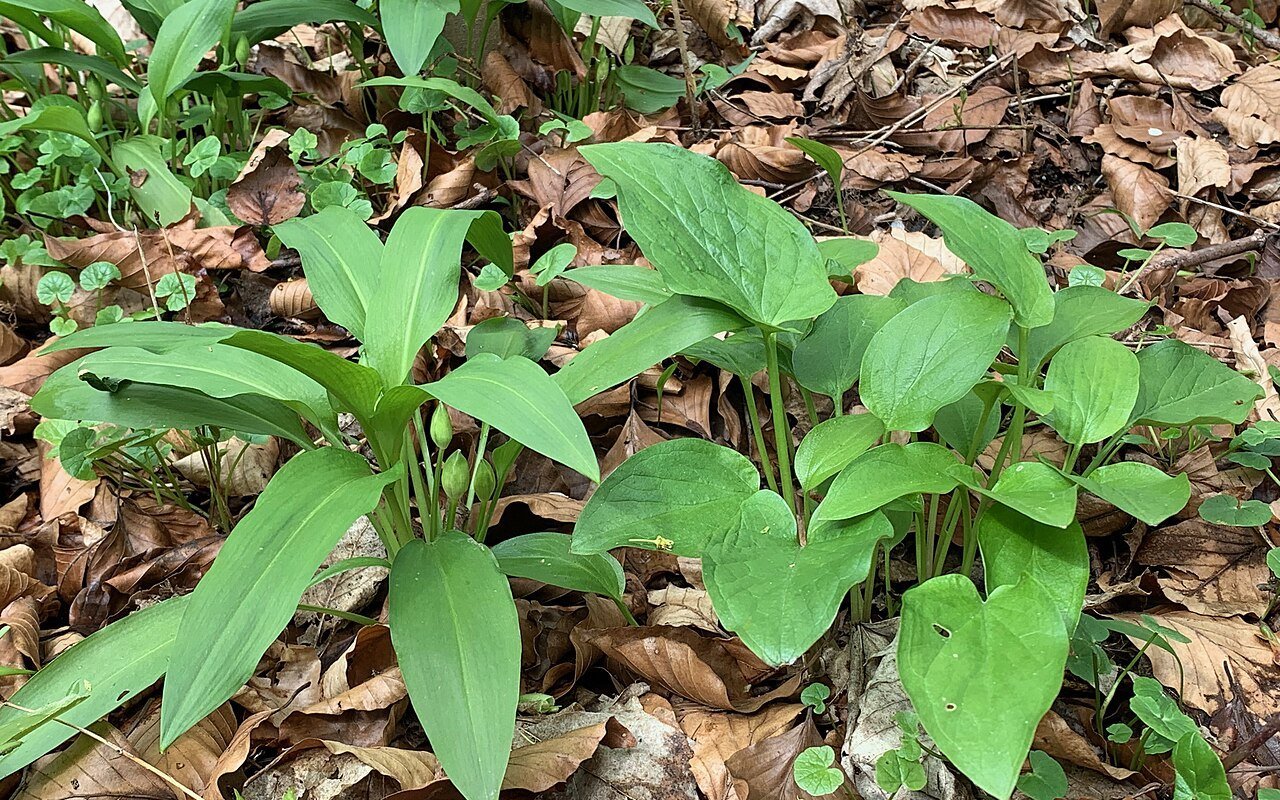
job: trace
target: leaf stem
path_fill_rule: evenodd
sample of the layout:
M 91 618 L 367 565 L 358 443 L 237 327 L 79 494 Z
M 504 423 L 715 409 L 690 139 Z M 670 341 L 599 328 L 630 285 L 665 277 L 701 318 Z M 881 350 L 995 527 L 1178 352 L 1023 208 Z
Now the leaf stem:
M 482 423 L 467 493 L 466 502 L 464 509 L 465 513 L 469 516 L 474 501 L 476 480 L 479 466 L 483 460 L 487 446 L 491 428 L 488 423 Z
M 754 386 L 748 376 L 738 375 L 739 380 L 743 388 L 753 436 L 760 460 L 760 466 L 769 489 L 775 493 L 779 493 L 778 484 L 768 457 L 767 446 L 757 405 L 754 394 Z
M 790 461 L 790 430 L 782 395 L 781 380 L 776 333 L 772 331 L 765 334 L 766 365 L 770 389 L 770 399 L 774 428 L 775 448 L 778 461 L 779 477 L 779 485 L 783 498 L 792 512 L 796 513 L 796 507 Z

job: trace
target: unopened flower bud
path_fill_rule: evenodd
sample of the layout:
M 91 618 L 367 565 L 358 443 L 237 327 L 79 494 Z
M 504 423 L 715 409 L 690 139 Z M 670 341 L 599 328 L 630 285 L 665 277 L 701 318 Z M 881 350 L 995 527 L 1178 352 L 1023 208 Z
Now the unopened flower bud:
M 443 404 L 438 403 L 432 415 L 429 426 L 429 431 L 431 439 L 436 448 L 441 450 L 447 447 L 453 438 L 453 430 L 451 421 L 447 410 Z
M 460 498 L 466 493 L 470 479 L 470 473 L 466 459 L 460 451 L 455 451 L 446 459 L 442 470 L 441 485 L 447 497 L 452 500 L 456 500 Z

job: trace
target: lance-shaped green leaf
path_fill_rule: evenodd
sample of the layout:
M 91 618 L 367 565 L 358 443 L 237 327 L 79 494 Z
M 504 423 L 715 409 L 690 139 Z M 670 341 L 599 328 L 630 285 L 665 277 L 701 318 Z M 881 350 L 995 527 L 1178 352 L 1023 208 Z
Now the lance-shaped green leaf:
M 458 301 L 462 245 L 469 238 L 481 253 L 492 260 L 510 264 L 510 241 L 501 232 L 501 221 L 495 212 L 449 210 L 414 207 L 402 212 L 386 242 L 379 270 L 378 287 L 371 306 L 378 311 L 367 320 L 364 342 L 368 361 L 383 377 L 387 386 L 402 383 L 411 370 L 415 356 L 424 344 L 439 330 Z
M 351 524 L 376 506 L 384 487 L 398 476 L 393 472 L 373 475 L 363 457 L 335 446 L 296 455 L 276 473 L 249 513 L 235 526 L 209 569 L 187 601 L 164 686 L 161 716 L 161 744 L 164 748 L 234 694 L 251 677 L 263 653 L 290 620 L 313 575 Z
M 672 296 L 671 290 L 667 287 L 657 270 L 636 265 L 600 265 L 577 267 L 564 273 L 561 277 L 621 299 L 655 305 Z
M 309 287 L 318 306 L 329 320 L 345 328 L 360 340 L 365 336 L 365 319 L 378 285 L 383 246 L 376 233 L 352 210 L 332 204 L 313 215 L 291 219 L 274 226 L 273 230 L 285 245 L 298 251 Z
M 905 592 L 897 651 L 901 682 L 926 731 L 949 761 L 982 790 L 1002 800 L 1009 799 L 1031 744 L 1037 724 L 1058 695 L 1070 642 L 1057 604 L 1037 582 L 1028 578 L 993 590 L 984 604 L 969 578 L 953 574 L 934 578 Z
M 388 602 L 391 634 L 409 694 L 433 751 L 451 782 L 467 800 L 494 800 L 498 795 L 510 753 L 520 689 L 521 639 L 518 618 L 508 582 L 492 553 L 466 535 L 452 530 L 430 543 L 418 539 L 403 547 L 392 564 Z
M 55 64 L 79 71 L 91 73 L 110 83 L 115 83 L 130 92 L 137 93 L 143 88 L 136 80 L 103 58 L 55 47 L 39 47 L 9 54 L 0 59 L 0 63 L 11 64 Z
M 310 378 L 266 356 L 222 344 L 194 344 L 162 353 L 154 353 L 134 347 L 113 347 L 90 354 L 79 361 L 78 373 L 81 378 L 103 388 L 116 388 L 120 380 L 192 389 L 217 398 L 229 398 L 241 395 L 256 395 L 279 401 L 320 425 L 326 424 L 333 416 L 325 389 Z
M 516 356 L 505 359 L 482 352 L 439 380 L 422 387 L 424 391 L 448 405 L 491 425 L 527 447 L 571 468 L 594 481 L 599 479 L 598 463 L 583 424 L 562 390 L 538 365 L 525 358 Z
M 129 181 L 129 192 L 139 209 L 150 222 L 162 226 L 172 225 L 190 213 L 193 197 L 191 190 L 169 168 L 162 149 L 171 146 L 163 138 L 150 135 L 140 135 L 116 143 L 112 148 L 112 158 L 117 166 L 128 173 L 146 176 L 140 180 Z
M 1029 335 L 1027 353 L 1018 352 L 1017 336 L 1010 336 L 1009 345 L 1021 359 L 1026 359 L 1036 371 L 1060 347 L 1068 343 L 1088 336 L 1109 335 L 1125 330 L 1142 318 L 1151 304 L 1124 296 L 1098 286 L 1081 285 L 1065 288 L 1053 294 L 1054 316 L 1049 324 L 1032 330 Z
M 1262 396 L 1262 389 L 1247 377 L 1223 364 L 1215 358 L 1181 341 L 1170 338 L 1139 351 L 1140 379 L 1138 396 L 1133 410 L 1131 424 L 1162 427 L 1222 423 L 1240 424 L 1248 417 L 1253 401 Z
M 800 657 L 830 628 L 841 603 L 851 588 L 867 578 L 877 543 L 894 535 L 892 526 L 884 515 L 876 512 L 856 520 L 816 524 L 809 532 L 806 546 L 799 546 L 795 516 L 782 498 L 774 492 L 762 490 L 743 502 L 739 521 L 721 541 L 711 544 L 703 557 L 704 579 L 714 607 L 726 629 L 735 632 L 756 655 L 772 666 L 787 664 Z
M 65 722 L 75 726 L 88 727 L 150 687 L 166 672 L 169 655 L 187 599 L 173 598 L 133 613 L 95 632 L 58 656 L 28 680 L 9 700 L 14 704 L 28 708 L 38 708 L 62 699 L 77 682 L 90 678 L 89 696 L 58 716 Z M 42 726 L 24 736 L 20 745 L 0 758 L 0 777 L 7 777 L 76 735 L 75 729 L 56 722 Z M 0 708 L 0 726 L 19 718 L 23 713 L 12 707 Z
M 824 261 L 811 235 L 797 219 L 777 204 L 742 187 L 725 166 L 716 160 L 672 145 L 625 142 L 585 146 L 580 151 L 601 175 L 615 182 L 623 223 L 648 260 L 657 267 L 667 285 L 674 293 L 709 298 L 723 303 L 757 324 L 778 328 L 791 321 L 814 318 L 830 307 L 837 298 L 827 279 Z
M 94 43 L 99 54 L 108 56 L 120 65 L 128 63 L 124 45 L 118 33 L 94 6 L 80 0 L 4 0 L 0 5 L 0 14 L 13 20 L 43 38 L 49 36 L 46 40 L 53 45 L 62 46 L 63 40 L 33 18 L 37 15 L 43 16 L 81 34 Z
M 1039 462 L 1019 462 L 1013 464 L 1000 475 L 993 487 L 985 488 L 976 482 L 974 470 L 968 466 L 953 467 L 953 474 L 973 490 L 1044 524 L 1061 529 L 1071 524 L 1076 516 L 1077 487 L 1052 466 Z
M 100 348 L 114 346 L 131 346 L 158 353 L 185 347 L 193 343 L 214 343 L 219 342 L 245 329 L 211 322 L 194 325 L 169 321 L 145 321 L 114 325 L 100 325 L 78 330 L 68 335 L 59 337 L 42 348 L 40 354 L 45 355 L 66 350 L 84 348 Z
M 1139 462 L 1121 462 L 1096 469 L 1086 477 L 1067 475 L 1082 488 L 1131 515 L 1151 525 L 1157 525 L 1182 510 L 1189 501 L 1191 492 L 1190 480 L 1185 472 L 1173 477 L 1151 465 Z
M 1126 427 L 1138 395 L 1139 385 L 1139 365 L 1137 357 L 1124 345 L 1106 336 L 1091 336 L 1071 342 L 1059 349 L 1050 362 L 1044 388 L 1054 396 L 1053 408 L 1048 420 L 1058 434 L 1069 443 L 1079 445 L 1102 441 Z
M 283 336 L 263 331 L 243 330 L 235 333 L 223 341 L 226 345 L 253 352 L 272 359 L 293 369 L 312 379 L 326 389 L 339 403 L 343 410 L 351 412 L 364 421 L 373 413 L 382 385 L 378 373 L 373 369 L 351 362 L 320 347 Z
M 981 206 L 966 198 L 947 195 L 916 195 L 893 192 L 886 192 L 894 199 L 919 211 L 942 231 L 947 248 L 972 268 L 976 275 L 996 287 L 1013 306 L 1015 320 L 1019 326 L 1033 328 L 1049 324 L 1054 316 L 1054 302 L 1042 265 L 1030 252 L 1017 228 L 984 210 Z
M 515 537 L 496 544 L 492 550 L 503 573 L 509 576 L 524 578 L 571 590 L 597 594 L 622 602 L 626 578 L 618 561 L 609 553 L 579 554 L 571 553 L 572 536 L 565 534 L 550 532 L 540 532 Z
M 668 550 L 678 555 L 701 557 L 708 546 L 736 527 L 740 505 L 760 489 L 760 477 L 754 465 L 744 456 L 728 448 L 701 439 L 687 438 L 654 444 L 627 459 L 604 480 L 588 500 L 575 525 L 572 550 L 576 553 L 598 553 L 625 546 Z
M 574 405 L 626 381 L 665 359 L 695 344 L 722 332 L 741 330 L 748 325 L 739 316 L 718 304 L 703 300 L 676 296 L 647 310 L 611 335 L 592 344 L 574 358 L 553 377 Z
M 385 39 L 394 60 L 404 75 L 413 76 L 420 72 L 442 32 L 448 15 L 458 13 L 460 6 L 458 0 L 383 0 L 379 5 Z
M 251 44 L 271 38 L 299 24 L 318 24 L 332 22 L 349 22 L 362 27 L 378 27 L 378 20 L 374 15 L 350 0 L 264 0 L 248 6 L 237 13 L 232 22 L 231 30 L 233 37 L 246 36 Z
M 982 516 L 976 528 L 982 555 L 986 588 L 990 592 L 1001 586 L 1017 584 L 1025 576 L 1038 583 L 1060 612 L 1065 630 L 1074 631 L 1079 618 L 1090 575 L 1090 560 L 1083 532 L 1079 524 L 1074 521 L 1064 529 L 1046 525 L 1005 506 L 992 505 Z
M 189 0 L 166 16 L 157 34 L 148 63 L 148 87 L 157 105 L 162 109 L 170 95 L 194 73 L 204 55 L 222 39 L 229 29 L 236 4 L 235 0 Z
M 49 131 L 66 133 L 85 141 L 99 153 L 113 171 L 117 170 L 116 166 L 89 128 L 84 112 L 77 106 L 52 105 L 40 108 L 25 115 L 0 123 L 0 136 L 7 136 L 22 130 Z
M 921 493 L 947 493 L 958 486 L 959 482 L 953 471 L 958 462 L 955 454 L 943 447 L 930 442 L 916 442 L 904 446 L 891 443 L 874 448 L 856 458 L 835 477 L 830 490 L 813 515 L 815 520 L 836 520 L 853 518 L 876 510 L 898 498 Z
M 930 425 L 939 409 L 963 398 L 986 373 L 1004 343 L 1012 311 L 1005 301 L 977 292 L 956 292 L 931 297 L 913 304 L 883 325 L 870 341 L 861 365 L 860 397 L 871 412 L 883 421 L 888 430 L 922 431 Z
M 852 461 L 876 443 L 886 433 L 883 424 L 872 415 L 864 413 L 831 418 L 820 423 L 807 434 L 796 450 L 794 465 L 797 478 L 802 488 L 806 490 L 815 488 L 842 470 Z
M 624 17 L 637 20 L 653 28 L 658 27 L 657 21 L 651 9 L 640 0 L 558 0 L 558 4 L 572 10 L 595 17 Z
M 758 328 L 750 328 L 721 337 L 717 336 L 705 339 L 680 351 L 680 355 L 696 361 L 706 361 L 745 380 L 768 367 L 764 336 Z
M 360 87 L 392 87 L 417 88 L 440 92 L 453 99 L 463 103 L 481 114 L 487 122 L 496 126 L 500 125 L 500 116 L 491 104 L 478 92 L 451 79 L 435 77 L 427 78 L 414 76 L 404 77 L 392 77 L 388 76 L 361 82 Z M 509 276 L 512 272 L 513 266 L 509 258 L 504 262 L 495 258 L 491 259 L 500 266 Z
M 80 364 L 78 360 L 60 369 L 47 378 L 39 391 L 31 400 L 30 407 L 44 418 L 94 422 L 105 422 L 137 429 L 164 427 L 190 430 L 205 424 L 242 433 L 279 436 L 306 448 L 312 445 L 311 438 L 304 429 L 297 413 L 281 402 L 254 395 L 214 398 L 193 390 L 145 383 L 125 383 L 112 392 L 102 391 L 81 380 L 78 375 Z
M 792 368 L 795 379 L 805 388 L 838 399 L 858 380 L 864 355 L 874 334 L 892 318 L 907 307 L 905 302 L 889 297 L 859 294 L 839 298 L 833 306 L 816 319 L 810 331 L 793 347 Z

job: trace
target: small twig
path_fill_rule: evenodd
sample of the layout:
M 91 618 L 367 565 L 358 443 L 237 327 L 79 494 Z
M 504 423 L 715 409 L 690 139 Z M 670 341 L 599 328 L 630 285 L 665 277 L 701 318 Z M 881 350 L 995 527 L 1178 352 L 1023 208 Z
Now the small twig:
M 1276 51 L 1280 51 L 1280 35 L 1258 27 L 1234 13 L 1226 5 L 1220 6 L 1209 0 L 1185 0 L 1187 5 L 1195 6 L 1225 24 L 1238 29 L 1269 48 Z
M 1248 739 L 1231 751 L 1223 760 L 1223 766 L 1226 771 L 1230 771 L 1241 763 L 1276 734 L 1280 732 L 1280 715 L 1277 715 Z
M 686 94 L 686 101 L 689 107 L 689 112 L 693 130 L 697 134 L 699 126 L 699 113 L 695 102 L 696 94 L 692 64 L 683 22 L 683 15 L 680 0 L 672 0 L 672 10 L 677 41 L 677 45 L 683 66 Z
M 54 716 L 53 721 L 73 729 L 106 747 L 116 754 L 129 760 L 167 783 L 187 797 L 197 800 L 204 799 L 176 779 L 142 759 L 104 738 L 93 731 L 62 719 Z M 7 701 L 0 704 L 28 714 L 36 711 Z
M 1262 250 L 1267 239 L 1267 233 L 1258 230 L 1251 236 L 1205 247 L 1198 250 L 1173 254 L 1152 260 L 1144 269 L 1156 268 L 1181 270 L 1202 265 L 1217 260 L 1250 252 L 1258 252 Z
M 1264 226 L 1275 229 L 1280 230 L 1280 226 L 1275 223 L 1248 213 L 1220 204 L 1190 195 L 1174 192 L 1174 196 L 1184 200 L 1216 209 L 1251 221 Z

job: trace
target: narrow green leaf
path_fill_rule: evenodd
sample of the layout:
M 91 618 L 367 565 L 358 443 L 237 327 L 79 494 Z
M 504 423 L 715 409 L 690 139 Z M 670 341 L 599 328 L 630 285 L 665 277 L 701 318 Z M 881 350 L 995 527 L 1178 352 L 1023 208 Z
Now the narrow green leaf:
M 403 74 L 407 76 L 416 76 L 421 70 L 443 30 L 447 15 L 459 13 L 460 7 L 458 0 L 382 0 L 379 5 L 385 39 L 393 58 Z
M 709 544 L 717 541 L 736 526 L 740 505 L 760 489 L 760 476 L 748 458 L 730 449 L 701 439 L 685 438 L 652 445 L 627 459 L 599 485 L 581 512 L 574 529 L 572 550 L 576 553 L 599 553 L 625 546 L 668 550 L 678 555 L 701 557 Z M 659 540 L 670 542 L 659 549 Z
M 40 47 L 9 54 L 0 59 L 0 63 L 11 64 L 55 64 L 74 70 L 93 74 L 108 82 L 115 83 L 128 91 L 136 93 L 141 90 L 141 84 L 107 60 L 98 56 L 84 54 L 56 47 Z
M 652 28 L 659 28 L 655 15 L 642 0 L 558 0 L 559 4 L 565 7 L 593 17 L 623 17 L 637 20 Z
M 96 8 L 82 0 L 4 0 L 0 5 L 0 15 L 15 18 L 20 17 L 23 12 L 44 16 L 83 35 L 95 44 L 100 55 L 108 56 L 120 66 L 128 62 L 123 43 L 115 30 Z M 47 43 L 60 47 L 64 43 L 58 38 Z M 38 33 L 42 30 L 38 27 L 31 30 Z
M 490 124 L 498 126 L 500 116 L 490 103 L 476 91 L 447 78 L 426 78 L 411 76 L 402 78 L 394 77 L 385 77 L 364 81 L 360 85 L 366 87 L 389 87 L 418 88 L 439 91 L 479 112 Z M 512 268 L 509 263 L 501 265 L 507 273 L 511 273 Z
M 255 44 L 303 23 L 318 24 L 332 22 L 347 22 L 359 27 L 378 27 L 378 21 L 376 17 L 350 0 L 263 0 L 246 7 L 235 14 L 231 29 L 233 37 L 246 36 L 251 44 Z
M 353 413 L 360 419 L 367 419 L 373 413 L 382 385 L 379 375 L 375 370 L 346 360 L 318 346 L 264 331 L 244 330 L 235 333 L 223 340 L 224 344 L 268 357 L 301 373 L 322 386 L 338 401 L 343 410 Z
M 1190 480 L 1185 472 L 1171 477 L 1152 465 L 1139 462 L 1122 462 L 1098 468 L 1086 477 L 1067 475 L 1080 487 L 1150 525 L 1157 525 L 1182 510 L 1189 501 L 1191 492 Z
M 886 433 L 883 424 L 871 414 L 864 413 L 835 417 L 821 422 L 808 433 L 797 448 L 794 461 L 795 473 L 802 488 L 806 490 L 815 488 L 840 471 L 878 441 Z
M 78 348 L 100 348 L 114 346 L 131 346 L 157 353 L 183 348 L 194 342 L 217 343 L 245 329 L 212 322 L 190 325 L 185 323 L 169 321 L 145 321 L 120 324 L 95 326 L 78 330 L 72 334 L 61 336 L 43 347 L 39 352 L 43 355 Z
M 858 294 L 838 298 L 834 305 L 815 320 L 812 329 L 793 347 L 792 370 L 795 378 L 805 388 L 833 398 L 841 397 L 858 380 L 865 353 L 875 333 L 906 307 L 904 302 L 889 297 Z
M 625 579 L 621 566 L 615 558 L 607 553 L 591 554 L 571 553 L 572 536 L 551 531 L 518 536 L 499 543 L 491 548 L 503 573 L 509 576 L 524 578 L 571 590 L 597 594 L 622 602 L 625 587 Z
M 675 293 L 719 300 L 759 325 L 780 328 L 790 321 L 814 318 L 831 306 L 837 297 L 827 280 L 825 263 L 811 235 L 797 219 L 778 205 L 743 188 L 724 165 L 716 160 L 672 145 L 619 142 L 581 147 L 580 151 L 601 175 L 616 183 L 623 224 Z
M 916 442 L 904 446 L 892 443 L 880 445 L 857 457 L 835 477 L 829 492 L 814 514 L 814 520 L 833 520 L 853 518 L 876 510 L 898 498 L 921 493 L 941 494 L 953 490 L 960 483 L 952 471 L 958 464 L 956 455 L 942 446 L 928 442 Z
M 431 543 L 416 539 L 404 547 L 393 562 L 388 603 L 391 634 L 408 691 L 431 747 L 450 780 L 466 800 L 497 800 L 510 752 L 520 691 L 521 638 L 516 611 L 508 583 L 492 553 L 464 534 L 452 530 Z
M 676 296 L 651 308 L 609 336 L 591 345 L 573 359 L 554 376 L 555 381 L 575 405 L 601 392 L 612 388 L 688 347 L 722 332 L 740 330 L 748 326 L 741 318 L 718 304 L 703 300 Z
M 27 708 L 37 708 L 59 700 L 79 681 L 91 678 L 89 697 L 61 715 L 61 719 L 73 725 L 88 727 L 150 687 L 164 674 L 168 665 L 170 647 L 175 642 L 179 622 L 186 607 L 186 598 L 173 598 L 133 613 L 97 631 L 71 647 L 40 670 L 10 698 L 11 702 Z M 55 722 L 42 726 L 24 737 L 21 745 L 0 758 L 0 777 L 7 777 L 76 735 L 75 729 Z M 23 713 L 11 707 L 0 708 L 0 726 L 20 717 Z
M 1011 313 L 1008 303 L 978 292 L 960 292 L 935 296 L 918 302 L 892 318 L 871 338 L 861 365 L 860 398 L 872 413 L 882 420 L 888 430 L 922 431 L 928 427 L 939 409 L 964 397 L 987 372 L 1004 343 Z
M 192 202 L 192 192 L 169 168 L 168 163 L 162 154 L 162 148 L 168 145 L 159 137 L 148 135 L 140 135 L 116 143 L 112 148 L 112 158 L 120 169 L 141 178 L 129 181 L 129 192 L 149 221 L 160 226 L 172 225 L 190 213 Z
M 655 305 L 669 298 L 672 294 L 657 270 L 635 265 L 600 265 L 578 267 L 564 273 L 562 277 L 620 299 Z
M 1247 418 L 1254 400 L 1262 397 L 1262 389 L 1247 377 L 1221 363 L 1215 358 L 1181 341 L 1170 338 L 1139 351 L 1140 385 L 1130 424 L 1163 427 L 1223 423 L 1239 424 Z
M 844 168 L 844 162 L 840 153 L 830 146 L 818 141 L 796 136 L 797 137 L 787 137 L 785 141 L 808 155 L 829 177 L 835 186 L 840 187 Z
M 206 53 L 222 40 L 229 29 L 236 6 L 235 0 L 189 0 L 166 16 L 157 34 L 148 63 L 148 87 L 157 105 L 162 109 L 171 94 L 193 74 Z
M 358 339 L 364 339 L 366 315 L 377 289 L 383 246 L 378 237 L 357 213 L 341 206 L 331 205 L 312 215 L 292 219 L 274 226 L 273 230 L 285 245 L 299 252 L 308 284 L 317 304 L 329 320 L 347 329 Z
M 893 192 L 886 192 L 894 199 L 919 211 L 942 231 L 947 248 L 969 266 L 976 275 L 996 287 L 1014 307 L 1014 319 L 1019 326 L 1034 328 L 1049 324 L 1054 317 L 1054 301 L 1042 266 L 1037 258 L 1031 254 L 1017 228 L 984 210 L 981 206 L 966 198 L 947 195 L 916 195 Z
M 993 505 L 980 518 L 977 530 L 983 561 L 985 584 L 989 593 L 1001 586 L 1017 584 L 1025 576 L 1039 584 L 1061 614 L 1065 629 L 1074 631 L 1080 616 L 1090 576 L 1090 563 L 1088 550 L 1080 524 L 1072 522 L 1065 530 L 1046 525 L 1005 506 Z
M 161 718 L 161 743 L 164 748 L 224 702 L 251 677 L 260 658 L 288 622 L 313 575 L 352 522 L 375 507 L 385 486 L 398 476 L 393 472 L 374 475 L 363 457 L 340 448 L 328 447 L 296 455 L 277 472 L 250 511 L 232 530 L 212 566 L 189 597 L 164 685 Z
M 116 166 L 88 126 L 84 112 L 78 107 L 59 105 L 50 105 L 0 124 L 0 136 L 6 136 L 22 130 L 51 131 L 66 133 L 85 141 L 99 153 L 113 171 L 118 171 Z
M 1059 693 L 1069 647 L 1059 608 L 1038 583 L 1028 578 L 993 590 L 984 604 L 968 577 L 952 574 L 931 579 L 905 592 L 897 651 L 901 682 L 926 731 L 949 761 L 980 788 L 1002 800 L 1010 797 L 1033 738 L 1036 726 Z
M 1139 359 L 1124 345 L 1106 336 L 1090 336 L 1068 343 L 1058 350 L 1050 362 L 1045 381 L 1045 390 L 1054 395 L 1053 409 L 1048 420 L 1057 433 L 1067 442 L 1078 445 L 1102 441 L 1126 427 L 1139 392 Z
M 491 425 L 527 447 L 571 468 L 594 481 L 600 480 L 598 462 L 586 431 L 564 392 L 538 365 L 525 358 L 517 356 L 505 359 L 489 354 L 479 354 L 437 381 L 423 386 L 426 392 L 448 405 Z

